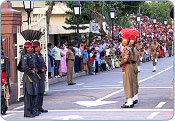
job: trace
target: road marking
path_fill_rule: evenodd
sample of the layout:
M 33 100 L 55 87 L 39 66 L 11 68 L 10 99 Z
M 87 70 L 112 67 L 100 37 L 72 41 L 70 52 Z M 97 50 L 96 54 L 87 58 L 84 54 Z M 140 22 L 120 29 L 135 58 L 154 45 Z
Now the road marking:
M 150 114 L 147 118 L 148 119 L 152 119 L 161 112 L 154 112 Z
M 5 118 L 13 115 L 15 114 L 8 114 L 1 117 Z
M 94 106 L 98 106 L 98 102 L 100 105 L 114 103 L 116 102 L 112 101 L 106 101 L 104 102 L 102 101 L 108 98 L 121 92 L 124 91 L 124 88 L 123 88 L 119 90 L 109 94 L 105 96 L 94 101 L 80 101 L 72 102 L 83 106 L 89 107 Z M 160 72 L 157 73 L 153 75 L 139 81 L 138 83 L 141 83 L 154 77 L 172 68 L 174 66 L 170 66 L 172 67 L 169 67 Z
M 141 83 L 156 76 L 172 68 L 174 66 L 170 66 L 172 67 L 169 67 L 160 72 L 157 73 L 151 76 L 139 81 L 138 83 Z M 125 88 L 121 89 L 117 91 L 107 95 L 103 97 L 98 99 L 98 101 L 100 101 L 108 98 L 114 95 L 123 91 L 125 90 L 123 89 Z
M 139 83 L 143 82 L 156 76 L 174 67 L 172 66 L 171 66 L 167 68 L 162 71 L 155 74 L 142 80 L 137 83 Z
M 85 84 L 83 83 L 78 83 L 80 84 L 75 84 L 79 86 Z
M 121 86 L 119 85 L 99 85 L 97 86 L 82 86 L 84 87 L 88 87 L 86 88 L 93 87 L 110 87 Z
M 118 83 L 123 84 L 123 81 L 119 81 Z
M 48 110 L 48 112 L 173 112 L 173 109 L 136 109 L 132 108 L 134 109 L 72 109 L 68 110 L 70 109 L 66 110 Z M 6 111 L 9 113 L 18 113 L 25 112 L 23 110 L 21 111 L 17 110 L 14 110 L 10 111 Z
M 24 107 L 24 105 L 20 106 L 16 108 L 13 109 L 15 110 L 20 109 Z
M 154 108 L 160 108 L 165 104 L 167 103 L 165 102 L 161 102 Z
M 70 115 L 66 116 L 62 116 L 57 118 L 53 118 L 53 120 L 83 120 L 84 118 L 78 115 Z
M 86 90 L 94 90 L 107 89 L 120 89 L 124 87 L 100 87 L 98 88 L 84 88 L 70 89 L 56 90 L 50 90 L 47 92 L 56 92 L 69 91 L 73 91 Z M 144 89 L 170 89 L 174 87 L 139 87 L 140 90 L 141 88 Z

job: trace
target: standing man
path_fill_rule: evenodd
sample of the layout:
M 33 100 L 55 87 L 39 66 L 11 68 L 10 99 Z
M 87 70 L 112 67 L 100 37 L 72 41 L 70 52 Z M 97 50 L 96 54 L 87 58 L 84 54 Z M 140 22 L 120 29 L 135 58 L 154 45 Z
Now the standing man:
M 131 39 L 129 45 L 131 48 L 131 50 L 133 54 L 133 56 L 131 60 L 131 68 L 132 66 L 131 70 L 132 69 L 131 73 L 131 77 L 133 82 L 133 95 L 134 95 L 132 99 L 133 99 L 133 104 L 137 104 L 138 102 L 138 87 L 139 89 L 138 80 L 138 73 L 137 62 L 138 52 L 135 46 L 135 36 L 131 36 Z
M 24 44 L 24 48 L 22 58 L 22 68 L 24 72 L 23 79 L 23 86 L 24 102 L 24 117 L 34 117 L 38 115 L 35 111 L 35 107 L 33 106 L 35 106 L 37 91 L 36 87 L 37 89 L 36 78 L 35 73 L 38 72 L 38 71 L 35 66 L 35 63 L 32 52 L 32 44 L 31 42 L 27 42 Z
M 10 97 L 11 90 L 10 90 L 9 75 L 9 62 L 8 57 L 4 56 L 2 43 L 1 44 L 1 113 L 2 115 L 6 115 L 6 111 L 8 110 L 8 101 Z M 0 41 L 2 42 L 2 40 Z
M 53 55 L 54 59 L 54 65 L 55 63 L 54 68 L 54 76 L 57 78 L 61 77 L 59 75 L 59 68 L 61 57 L 60 50 L 59 46 L 61 45 L 58 43 L 56 43 L 54 48 L 53 49 L 54 57 Z
M 143 57 L 144 51 L 143 44 L 142 44 L 140 39 L 138 36 L 137 41 L 136 48 L 138 52 L 137 63 L 138 68 L 138 72 L 140 72 L 140 70 L 141 62 Z
M 153 59 L 153 72 L 157 71 L 156 70 L 156 65 L 159 52 L 160 48 L 160 46 L 158 42 L 157 43 L 157 38 L 154 37 L 153 42 L 150 47 L 150 54 L 152 55 Z
M 68 85 L 74 85 L 77 83 L 73 83 L 72 79 L 73 77 L 73 69 L 75 57 L 74 58 L 74 53 L 72 52 L 73 48 L 73 44 L 71 43 L 69 43 L 68 46 L 68 52 L 66 54 L 67 68 L 67 81 Z
M 131 60 L 133 55 L 132 54 L 131 48 L 129 47 L 128 36 L 129 36 L 127 33 L 123 35 L 122 46 L 123 44 L 124 48 L 122 52 L 122 59 L 120 65 L 121 66 L 123 66 L 122 70 L 123 74 L 123 83 L 125 94 L 126 99 L 127 99 L 126 103 L 121 106 L 121 108 L 132 108 L 134 106 L 133 101 L 133 99 L 132 99 L 134 95 L 133 94 L 133 84 L 131 76 Z
M 75 59 L 74 68 L 74 72 L 77 73 L 81 71 L 81 54 L 82 56 L 80 48 L 80 44 L 76 43 L 75 42 L 75 47 L 73 47 L 73 48 L 75 52 Z
M 42 54 L 40 53 L 41 49 L 39 41 L 34 41 L 32 45 L 35 53 L 33 54 L 34 56 L 35 64 L 38 71 L 38 73 L 36 73 L 37 81 L 37 93 L 36 106 L 38 111 L 44 113 L 49 112 L 46 110 L 44 110 L 42 106 L 43 106 L 43 97 L 45 90 L 45 73 L 47 70 L 47 68 L 43 58 Z
M 172 41 L 170 37 L 169 39 L 166 44 L 167 44 L 167 48 L 169 56 L 170 58 L 172 54 Z

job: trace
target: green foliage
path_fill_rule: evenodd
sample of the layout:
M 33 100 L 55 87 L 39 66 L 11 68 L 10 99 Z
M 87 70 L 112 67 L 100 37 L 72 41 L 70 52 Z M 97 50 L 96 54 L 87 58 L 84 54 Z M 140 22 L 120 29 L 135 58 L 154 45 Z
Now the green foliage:
M 49 5 L 50 3 L 50 1 L 45 1 L 45 5 Z
M 156 1 L 148 3 L 146 2 L 141 5 L 141 12 L 143 16 L 147 16 L 151 18 L 153 18 L 155 16 L 157 17 L 157 21 L 164 23 L 163 22 L 165 17 L 167 17 L 168 21 L 168 23 L 169 25 L 171 21 L 169 13 L 170 13 L 170 10 L 172 6 L 173 8 L 173 4 L 171 2 L 167 1 Z

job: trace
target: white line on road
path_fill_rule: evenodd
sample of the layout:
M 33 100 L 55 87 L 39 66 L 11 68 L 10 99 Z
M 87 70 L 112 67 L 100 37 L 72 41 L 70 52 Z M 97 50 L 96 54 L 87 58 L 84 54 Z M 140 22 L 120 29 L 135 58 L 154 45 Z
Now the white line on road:
M 5 118 L 13 115 L 15 114 L 8 114 L 1 117 Z
M 160 108 L 165 104 L 167 103 L 165 102 L 161 102 L 154 108 Z
M 13 109 L 15 110 L 20 109 L 24 107 L 24 105 L 20 106 L 16 108 Z
M 79 86 L 85 84 L 83 83 L 78 83 L 80 84 L 75 84 Z
M 161 112 L 154 112 L 150 114 L 147 118 L 148 119 L 152 119 Z
M 64 110 L 48 110 L 48 112 L 171 112 L 174 110 L 172 109 L 136 109 L 132 108 L 134 109 L 72 109 L 68 110 L 70 109 Z M 23 111 L 16 110 L 12 110 L 14 111 L 6 111 L 9 113 L 20 113 L 25 111 L 21 110 Z
M 170 66 L 172 67 L 169 67 L 160 72 L 157 73 L 151 76 L 139 81 L 138 83 L 140 83 L 152 78 L 168 70 L 172 68 L 174 66 Z M 103 97 L 98 99 L 97 101 L 101 101 L 110 97 L 114 95 L 123 91 L 124 91 L 124 88 L 121 89 L 115 92 L 109 94 Z
M 87 88 L 92 87 L 110 87 L 121 86 L 119 85 L 99 85 L 97 86 L 82 86 L 85 87 L 89 87 Z
M 86 90 L 96 90 L 100 89 L 98 90 L 103 89 L 120 89 L 124 87 L 101 87 L 97 88 L 93 87 L 95 88 L 84 88 L 70 89 L 56 90 L 50 90 L 47 92 L 56 92 L 69 91 L 73 91 Z M 141 88 L 144 89 L 170 89 L 174 87 L 139 87 L 140 90 Z

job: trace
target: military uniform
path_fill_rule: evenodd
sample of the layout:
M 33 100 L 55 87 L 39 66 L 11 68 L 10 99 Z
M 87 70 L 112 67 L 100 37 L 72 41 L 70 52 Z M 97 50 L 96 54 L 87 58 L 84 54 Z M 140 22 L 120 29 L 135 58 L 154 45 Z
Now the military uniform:
M 138 52 L 137 61 L 138 71 L 140 72 L 141 61 L 143 57 L 144 53 L 143 49 L 143 45 L 140 41 L 140 43 L 137 43 L 136 46 L 135 46 Z
M 1 55 L 1 113 L 2 115 L 6 115 L 6 111 L 8 110 L 8 101 L 10 98 L 10 92 L 11 94 L 9 79 L 9 64 L 8 57 Z M 7 82 L 7 84 L 4 83 Z
M 168 54 L 169 52 L 169 57 L 171 57 L 172 53 L 172 41 L 171 40 L 167 40 L 169 41 L 165 44 L 167 44 Z
M 75 59 L 74 54 L 70 49 L 67 51 L 66 57 L 67 59 L 67 82 L 68 84 L 72 84 L 73 82 L 72 83 L 73 73 L 74 59 Z
M 123 49 L 122 55 L 122 59 L 121 63 L 124 63 L 122 64 L 123 66 L 122 70 L 123 74 L 123 84 L 124 88 L 125 96 L 127 100 L 126 105 L 125 103 L 122 107 L 121 105 L 121 108 L 129 108 L 133 107 L 133 101 L 132 99 L 134 95 L 133 90 L 133 83 L 131 75 L 132 74 L 131 71 L 132 71 L 131 66 L 131 60 L 133 55 L 132 54 L 131 48 L 127 46 Z M 124 62 L 125 58 L 128 61 Z
M 157 60 L 159 54 L 160 46 L 158 42 L 156 40 L 156 44 L 154 44 L 154 42 L 151 44 L 150 49 L 151 54 L 153 58 L 153 72 L 157 71 L 156 70 L 156 66 Z
M 33 54 L 36 67 L 38 71 L 39 72 L 35 73 L 37 81 L 37 91 L 36 104 L 37 110 L 41 112 L 47 112 L 49 111 L 45 110 L 42 108 L 43 104 L 43 98 L 45 90 L 45 73 L 47 70 L 47 68 L 43 57 L 41 53 L 40 52 L 36 52 L 34 49 L 35 53 Z M 34 41 L 32 45 L 35 50 L 36 47 L 40 47 L 40 43 L 38 41 Z
M 132 71 L 130 72 L 132 73 L 131 76 L 133 83 L 133 93 L 134 97 L 133 98 L 134 104 L 136 104 L 138 100 L 138 87 L 139 89 L 138 80 L 138 72 L 137 63 L 136 65 L 137 61 L 138 53 L 136 48 L 135 47 L 132 49 L 133 57 L 131 60 Z
M 24 101 L 24 116 L 27 117 L 33 117 L 36 116 L 32 113 L 34 113 L 35 100 L 37 99 L 35 99 L 37 94 L 37 90 L 36 86 L 37 86 L 35 74 L 34 70 L 36 69 L 33 56 L 32 54 L 26 54 L 22 56 L 22 67 L 24 71 L 23 80 L 23 85 Z

